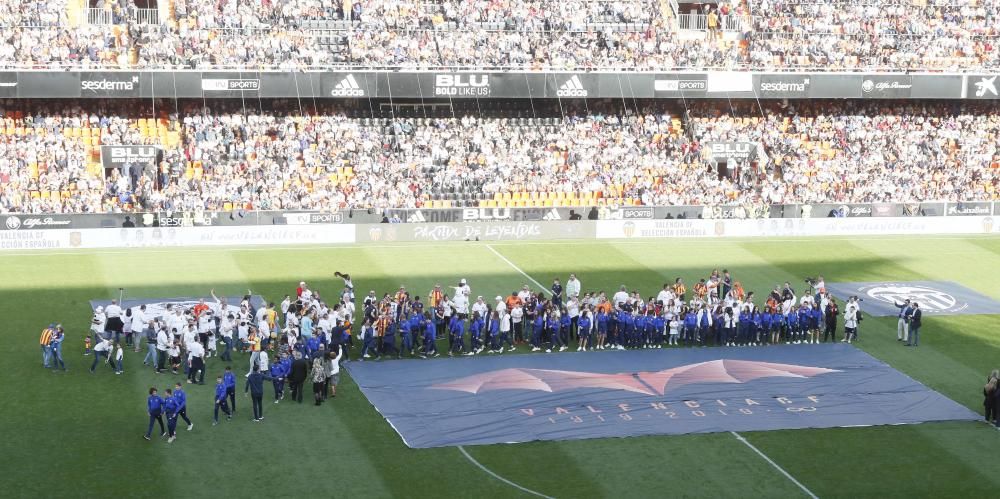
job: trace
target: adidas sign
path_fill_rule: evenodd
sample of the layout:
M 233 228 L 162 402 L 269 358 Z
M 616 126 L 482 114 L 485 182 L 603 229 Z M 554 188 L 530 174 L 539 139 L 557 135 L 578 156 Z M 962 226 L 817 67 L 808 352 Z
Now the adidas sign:
M 361 89 L 353 75 L 349 73 L 341 82 L 337 84 L 331 92 L 331 95 L 337 97 L 357 97 L 364 96 L 364 90 Z
M 559 97 L 585 97 L 588 95 L 588 91 L 584 89 L 578 76 L 574 75 L 568 80 L 557 90 L 556 95 Z
M 420 210 L 415 210 L 417 211 L 412 212 L 408 218 L 407 218 L 406 222 L 411 223 L 425 223 L 426 219 Z
M 561 220 L 561 217 L 556 209 L 553 208 L 541 218 L 545 221 L 552 221 Z

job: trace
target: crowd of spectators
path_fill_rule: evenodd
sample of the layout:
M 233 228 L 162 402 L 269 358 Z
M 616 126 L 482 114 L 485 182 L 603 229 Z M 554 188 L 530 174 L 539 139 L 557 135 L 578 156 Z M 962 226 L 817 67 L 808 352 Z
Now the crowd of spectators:
M 294 101 L 264 101 L 249 109 L 237 101 L 158 103 L 87 103 L 70 107 L 61 102 L 6 101 L 0 145 L 0 210 L 40 213 L 146 210 L 299 209 L 328 210 L 427 206 L 430 200 L 447 199 L 473 206 L 498 194 L 522 192 L 602 193 L 611 203 L 632 202 L 660 205 L 759 205 L 763 203 L 820 203 L 998 200 L 997 185 L 1000 180 L 1000 108 L 993 104 L 814 101 L 791 105 L 733 102 L 729 108 L 702 101 L 685 110 L 663 102 L 637 102 L 633 108 L 611 103 L 560 107 L 542 104 L 498 110 L 478 107 L 400 116 L 321 102 L 301 109 Z M 177 133 L 178 143 L 167 147 L 154 176 L 136 170 L 101 169 L 96 147 L 66 131 L 81 127 L 95 129 L 101 144 L 158 144 L 166 133 Z M 763 156 L 721 175 L 717 164 L 704 154 L 706 143 L 721 141 L 761 143 Z M 136 122 L 155 115 L 163 133 L 141 133 Z
M 709 16 L 737 19 L 729 35 L 712 28 L 708 36 L 691 36 L 678 29 L 666 3 L 654 0 L 444 0 L 433 2 L 410 0 L 364 0 L 326 3 L 315 0 L 271 0 L 255 2 L 204 0 L 177 0 L 171 17 L 156 25 L 142 25 L 120 5 L 129 0 L 114 0 L 116 26 L 68 25 L 63 1 L 33 3 L 22 12 L 19 4 L 0 8 L 0 67 L 150 68 L 230 68 L 302 70 L 328 67 L 411 68 L 452 67 L 538 69 L 764 69 L 829 68 L 841 70 L 925 69 L 946 71 L 972 71 L 999 68 L 1000 0 L 847 1 L 843 0 L 745 0 L 711 6 Z M 337 46 L 327 43 L 330 37 L 339 39 Z

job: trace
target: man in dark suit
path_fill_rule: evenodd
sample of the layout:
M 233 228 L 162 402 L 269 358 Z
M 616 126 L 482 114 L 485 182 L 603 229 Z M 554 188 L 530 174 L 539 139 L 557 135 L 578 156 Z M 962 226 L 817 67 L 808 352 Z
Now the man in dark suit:
M 295 359 L 292 363 L 289 378 L 291 384 L 292 398 L 295 402 L 302 403 L 303 398 L 303 384 L 306 379 L 309 368 L 309 364 L 307 360 L 303 358 L 300 352 L 297 351 L 293 353 Z
M 919 335 L 919 331 L 922 324 L 922 311 L 917 302 L 911 303 L 912 312 L 909 318 L 909 340 L 906 344 L 906 346 L 918 346 Z

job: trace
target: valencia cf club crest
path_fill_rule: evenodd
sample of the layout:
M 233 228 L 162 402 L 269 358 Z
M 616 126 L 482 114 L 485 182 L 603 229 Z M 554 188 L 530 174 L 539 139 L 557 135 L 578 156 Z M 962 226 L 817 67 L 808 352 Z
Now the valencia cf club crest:
M 717 220 L 714 225 L 714 232 L 716 236 L 721 236 L 725 235 L 725 221 L 721 220 Z
M 369 229 L 369 239 L 372 241 L 380 241 L 382 238 L 382 229 L 379 227 L 373 227 Z
M 630 238 L 634 236 L 636 228 L 635 223 L 631 222 L 626 222 L 623 226 L 623 233 L 625 237 Z
M 70 247 L 80 247 L 82 243 L 82 233 L 78 231 L 70 232 Z

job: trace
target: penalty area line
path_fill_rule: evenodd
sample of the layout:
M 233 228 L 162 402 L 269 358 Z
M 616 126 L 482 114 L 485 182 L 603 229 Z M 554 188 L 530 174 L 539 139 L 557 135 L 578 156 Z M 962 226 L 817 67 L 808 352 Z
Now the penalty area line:
M 492 247 L 491 245 L 487 244 L 486 247 L 498 257 L 506 263 L 512 268 L 528 279 L 544 292 L 548 290 L 537 281 Z
M 553 497 L 531 490 L 498 475 L 487 468 L 475 459 L 465 450 L 463 446 L 458 446 L 459 451 L 464 455 L 464 457 L 477 467 L 489 475 L 498 480 L 522 491 L 526 493 L 546 499 L 554 499 Z
M 734 431 L 729 431 L 733 436 L 765 460 L 778 471 L 797 486 L 808 496 L 812 499 L 819 499 L 816 495 L 795 478 L 742 436 Z

